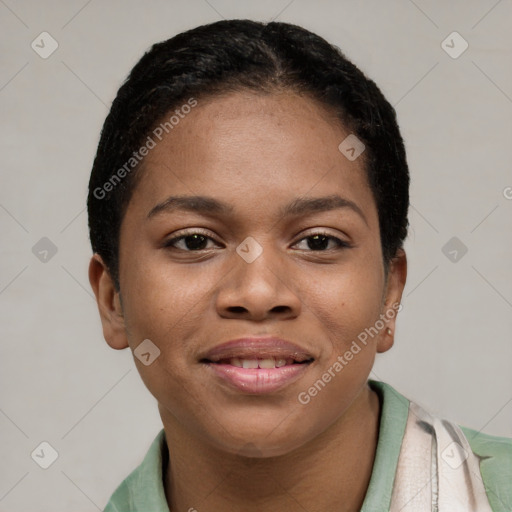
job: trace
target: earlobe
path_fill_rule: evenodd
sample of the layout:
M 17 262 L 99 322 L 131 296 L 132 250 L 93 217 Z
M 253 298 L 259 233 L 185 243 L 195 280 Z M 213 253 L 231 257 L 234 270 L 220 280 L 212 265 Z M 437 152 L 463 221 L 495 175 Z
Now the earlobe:
M 388 321 L 387 323 L 388 327 L 383 330 L 380 334 L 379 338 L 377 342 L 377 352 L 382 353 L 387 351 L 393 346 L 394 342 L 394 321 Z M 393 328 L 388 326 L 392 323 Z
M 95 253 L 90 260 L 89 269 L 89 280 L 95 295 L 102 324 L 104 338 L 111 347 L 118 350 L 129 347 L 124 320 L 119 293 L 115 288 L 114 282 L 105 263 L 99 254 Z

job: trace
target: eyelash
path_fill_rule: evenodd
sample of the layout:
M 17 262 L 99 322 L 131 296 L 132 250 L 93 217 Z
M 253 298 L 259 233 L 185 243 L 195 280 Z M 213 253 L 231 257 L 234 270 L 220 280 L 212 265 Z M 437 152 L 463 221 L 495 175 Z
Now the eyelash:
M 212 240 L 214 239 L 201 230 L 195 230 L 191 231 L 185 232 L 178 236 L 168 240 L 164 243 L 164 247 L 172 249 L 177 249 L 186 252 L 199 252 L 206 249 L 193 250 L 181 249 L 174 247 L 174 244 L 181 240 L 193 235 L 200 235 L 208 239 Z M 320 235 L 336 241 L 337 247 L 333 250 L 340 250 L 353 247 L 348 243 L 324 231 L 320 231 L 316 231 L 298 240 L 294 245 L 306 239 L 314 237 L 316 235 Z M 326 249 L 324 250 L 308 250 L 304 252 L 327 252 L 334 249 Z

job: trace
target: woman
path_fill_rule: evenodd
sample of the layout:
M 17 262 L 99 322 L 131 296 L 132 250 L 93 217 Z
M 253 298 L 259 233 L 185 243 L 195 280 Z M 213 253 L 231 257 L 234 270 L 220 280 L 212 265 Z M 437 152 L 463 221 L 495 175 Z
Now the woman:
M 120 89 L 104 125 L 91 176 L 88 203 L 90 234 L 94 253 L 89 270 L 107 343 L 114 349 L 130 348 L 144 384 L 157 400 L 163 426 L 142 464 L 123 481 L 109 502 L 105 511 L 335 511 L 512 510 L 512 441 L 476 432 L 433 417 L 384 383 L 368 380 L 376 354 L 390 350 L 408 267 L 403 246 L 408 227 L 409 177 L 405 152 L 394 111 L 376 85 L 335 48 L 316 35 L 291 24 L 230 20 L 199 27 L 153 46 L 136 65 Z

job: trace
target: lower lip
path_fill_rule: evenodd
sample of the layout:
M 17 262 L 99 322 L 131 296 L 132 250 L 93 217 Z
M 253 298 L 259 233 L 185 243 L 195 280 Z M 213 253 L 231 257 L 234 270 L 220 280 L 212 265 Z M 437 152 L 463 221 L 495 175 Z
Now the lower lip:
M 241 391 L 252 394 L 262 394 L 274 392 L 290 384 L 300 378 L 309 367 L 310 363 L 293 364 L 277 368 L 265 369 L 256 368 L 252 369 L 241 368 L 227 364 L 208 363 L 208 366 L 222 379 L 235 388 Z

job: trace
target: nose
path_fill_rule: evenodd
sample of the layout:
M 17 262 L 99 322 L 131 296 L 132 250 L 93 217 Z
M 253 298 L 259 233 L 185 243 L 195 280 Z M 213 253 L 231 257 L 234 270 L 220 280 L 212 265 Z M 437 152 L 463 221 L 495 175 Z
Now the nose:
M 297 275 L 290 267 L 286 267 L 286 261 L 274 254 L 271 248 L 266 247 L 258 257 L 250 263 L 246 261 L 235 252 L 233 256 L 233 266 L 224 279 L 220 281 L 219 290 L 216 298 L 218 314 L 225 318 L 240 318 L 259 322 L 269 319 L 290 319 L 300 315 L 302 303 L 297 294 Z

